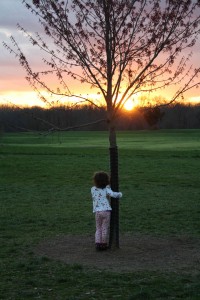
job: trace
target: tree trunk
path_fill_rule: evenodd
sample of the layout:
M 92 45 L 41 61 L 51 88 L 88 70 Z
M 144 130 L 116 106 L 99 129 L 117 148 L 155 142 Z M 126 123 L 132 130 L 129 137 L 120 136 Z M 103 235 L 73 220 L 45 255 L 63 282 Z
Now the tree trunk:
M 116 140 L 116 135 L 115 126 L 112 126 L 112 124 L 110 124 L 109 129 L 109 133 L 110 149 L 109 147 L 110 153 L 110 166 L 111 186 L 112 190 L 118 192 L 119 190 L 118 169 L 118 150 Z M 111 206 L 112 208 L 110 226 L 110 237 L 109 244 L 110 248 L 119 248 L 119 199 L 113 198 L 111 198 Z

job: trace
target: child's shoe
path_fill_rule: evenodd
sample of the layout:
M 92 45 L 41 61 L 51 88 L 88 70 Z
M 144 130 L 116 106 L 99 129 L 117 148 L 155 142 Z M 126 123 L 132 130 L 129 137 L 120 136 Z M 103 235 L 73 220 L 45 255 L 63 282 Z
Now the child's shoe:
M 96 251 L 100 251 L 101 249 L 101 245 L 103 244 L 99 243 L 96 243 L 95 246 Z
M 107 250 L 108 248 L 108 247 L 107 243 L 101 243 L 100 245 L 100 249 L 103 250 Z

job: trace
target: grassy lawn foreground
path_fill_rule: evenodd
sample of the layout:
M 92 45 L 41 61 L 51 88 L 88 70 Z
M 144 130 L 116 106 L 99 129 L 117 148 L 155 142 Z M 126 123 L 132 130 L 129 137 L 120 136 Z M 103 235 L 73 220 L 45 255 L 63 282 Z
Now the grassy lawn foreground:
M 91 202 L 90 189 L 92 182 L 91 178 L 94 171 L 102 169 L 109 171 L 108 140 L 106 132 L 68 132 L 44 136 L 32 133 L 6 134 L 0 137 L 0 229 L 1 233 L 0 262 L 0 299 L 123 299 L 200 299 L 200 273 L 189 274 L 154 272 L 113 273 L 100 270 L 94 270 L 77 265 L 67 265 L 49 259 L 45 257 L 37 257 L 33 252 L 33 247 L 43 239 L 68 234 L 93 234 L 95 228 Z M 184 235 L 200 239 L 200 217 L 199 186 L 200 154 L 200 130 L 182 130 L 166 131 L 119 132 L 118 137 L 119 153 L 120 189 L 124 195 L 120 207 L 120 229 L 122 233 L 139 233 L 165 237 Z

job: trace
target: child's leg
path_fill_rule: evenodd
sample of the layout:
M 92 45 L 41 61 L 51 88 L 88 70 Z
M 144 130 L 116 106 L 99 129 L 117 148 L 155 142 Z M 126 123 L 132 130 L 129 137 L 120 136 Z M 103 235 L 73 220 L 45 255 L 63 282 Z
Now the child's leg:
M 97 244 L 102 243 L 102 219 L 101 212 L 96 212 L 95 216 L 96 222 L 96 228 L 95 239 L 95 243 Z
M 101 212 L 103 213 L 102 228 L 102 243 L 103 243 L 107 244 L 108 242 L 109 235 L 110 221 L 110 215 L 111 215 L 110 211 L 103 211 L 105 212 Z

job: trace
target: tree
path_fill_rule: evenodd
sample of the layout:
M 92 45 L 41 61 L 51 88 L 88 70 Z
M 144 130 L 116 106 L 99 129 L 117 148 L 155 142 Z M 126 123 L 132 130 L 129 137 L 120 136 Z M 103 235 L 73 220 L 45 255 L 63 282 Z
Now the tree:
M 158 124 L 162 119 L 165 113 L 161 111 L 162 110 L 158 107 L 146 107 L 141 109 L 145 119 L 152 129 L 158 128 Z
M 52 94 L 62 96 L 71 97 L 75 96 L 68 85 L 68 78 L 72 78 L 86 86 L 90 86 L 100 93 L 105 102 L 107 110 L 107 121 L 109 133 L 110 152 L 111 185 L 114 190 L 118 191 L 118 157 L 115 124 L 121 109 L 127 100 L 139 93 L 147 93 L 171 86 L 177 86 L 176 92 L 169 102 L 173 102 L 186 91 L 199 84 L 193 80 L 199 75 L 199 68 L 194 68 L 189 64 L 190 54 L 188 50 L 195 46 L 200 30 L 200 0 L 194 0 L 114 0 L 98 0 L 94 1 L 82 0 L 32 0 L 32 4 L 27 0 L 23 0 L 26 7 L 37 16 L 48 38 L 52 40 L 54 47 L 50 47 L 49 43 L 45 42 L 42 36 L 38 33 L 34 36 L 18 25 L 20 29 L 27 35 L 33 46 L 37 46 L 47 54 L 50 55 L 50 59 L 44 58 L 47 69 L 41 72 L 33 71 L 26 57 L 15 39 L 11 37 L 14 48 L 4 45 L 19 58 L 20 63 L 27 72 L 27 79 L 34 88 L 39 92 L 39 87 L 44 88 Z M 111 242 L 114 246 L 119 247 L 118 212 L 118 201 L 112 199 Z M 56 89 L 51 88 L 46 82 L 45 75 L 56 74 L 60 84 L 60 88 Z M 83 95 L 75 95 L 81 101 L 87 101 L 94 105 L 97 105 L 93 100 Z M 44 101 L 48 100 L 42 96 Z

